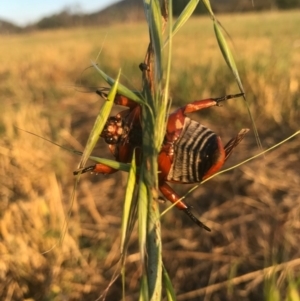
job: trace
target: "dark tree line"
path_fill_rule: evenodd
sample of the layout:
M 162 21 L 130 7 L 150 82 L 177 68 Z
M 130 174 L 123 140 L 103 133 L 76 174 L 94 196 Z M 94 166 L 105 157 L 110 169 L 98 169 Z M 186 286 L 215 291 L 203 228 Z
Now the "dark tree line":
M 236 12 L 257 11 L 275 9 L 291 9 L 300 8 L 300 0 L 240 0 L 211 0 L 212 6 L 215 12 Z M 173 13 L 178 16 L 190 0 L 173 0 Z M 206 13 L 206 10 L 204 6 L 201 1 L 200 1 L 195 11 L 196 14 Z
M 110 6 L 104 10 L 87 15 L 80 13 L 79 9 L 66 8 L 61 12 L 42 19 L 32 26 L 39 29 L 91 25 L 105 24 L 123 21 L 125 22 L 132 21 L 144 20 L 143 5 L 142 0 L 124 0 Z M 300 0 L 210 0 L 214 11 L 217 13 L 226 12 L 239 12 L 256 11 L 278 9 L 287 9 L 300 8 Z M 173 0 L 173 11 L 174 15 L 179 15 L 190 0 Z M 201 0 L 195 10 L 195 14 L 202 14 L 207 12 Z
M 296 8 L 300 8 L 300 0 L 277 0 L 275 1 L 278 7 L 278 8 L 283 9 L 289 9 Z
M 11 23 L 0 20 L 0 33 L 19 32 L 35 29 L 45 29 L 80 26 L 95 26 L 103 24 L 109 24 L 117 22 L 132 22 L 144 20 L 143 0 L 123 0 L 112 5 L 101 11 L 90 14 L 85 14 L 81 12 L 80 8 L 76 7 L 66 7 L 59 13 L 48 16 L 43 18 L 39 21 L 24 28 L 18 27 Z M 215 13 L 220 13 L 224 12 L 229 13 L 253 11 L 290 9 L 300 9 L 300 0 L 210 0 Z M 178 16 L 190 0 L 173 0 L 173 11 L 174 15 Z M 200 14 L 207 13 L 202 1 L 200 1 L 195 11 L 195 14 Z

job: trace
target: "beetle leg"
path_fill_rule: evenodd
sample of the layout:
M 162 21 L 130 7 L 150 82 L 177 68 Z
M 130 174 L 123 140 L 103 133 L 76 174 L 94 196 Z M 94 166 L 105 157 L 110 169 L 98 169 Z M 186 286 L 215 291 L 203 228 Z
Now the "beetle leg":
M 242 129 L 235 138 L 233 138 L 226 144 L 224 148 L 225 152 L 225 162 L 228 159 L 231 154 L 233 150 L 242 140 L 246 134 L 249 130 L 250 129 Z
M 80 173 L 85 173 L 91 171 L 92 173 L 101 174 L 111 174 L 117 172 L 118 170 L 108 166 L 104 164 L 99 163 L 79 170 L 74 171 L 73 174 L 76 175 Z
M 128 107 L 131 109 L 133 109 L 138 106 L 138 104 L 132 100 L 128 98 L 125 96 L 118 94 L 115 97 L 114 102 L 115 104 Z
M 203 228 L 208 231 L 212 231 L 195 217 L 190 210 L 191 207 L 187 206 L 186 204 L 181 201 L 178 200 L 180 200 L 180 196 L 176 194 L 176 192 L 166 183 L 164 182 L 159 185 L 159 189 L 166 199 L 173 203 L 176 203 L 176 207 L 179 209 L 184 211 L 190 218 L 190 219 L 200 227 Z
M 131 109 L 132 109 L 138 106 L 138 104 L 132 100 L 123 95 L 117 94 L 115 97 L 114 102 L 115 104 L 128 107 Z M 105 99 L 106 99 L 110 90 L 109 88 L 104 87 L 96 90 L 96 94 Z
M 208 108 L 212 106 L 220 106 L 220 102 L 223 101 L 233 98 L 236 98 L 244 95 L 244 93 L 239 93 L 241 94 L 227 95 L 222 97 L 205 99 L 203 100 L 197 100 L 193 102 L 188 104 L 182 108 L 184 114 L 185 114 L 197 111 L 203 109 Z
M 211 229 L 204 224 L 195 217 L 189 209 L 191 208 L 189 206 L 188 208 L 183 211 L 192 219 L 193 223 L 194 222 L 200 227 L 206 230 L 207 231 L 211 232 Z
M 164 197 L 173 203 L 176 203 L 176 207 L 181 210 L 184 210 L 188 208 L 188 206 L 184 203 L 181 201 L 177 201 L 181 198 L 178 194 L 177 196 L 176 192 L 165 182 L 161 184 L 160 183 L 159 188 Z

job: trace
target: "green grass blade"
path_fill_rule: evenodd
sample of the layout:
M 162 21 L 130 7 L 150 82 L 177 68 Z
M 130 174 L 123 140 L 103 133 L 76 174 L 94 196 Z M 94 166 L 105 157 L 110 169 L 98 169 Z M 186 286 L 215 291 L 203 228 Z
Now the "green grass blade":
M 270 275 L 265 278 L 264 285 L 264 293 L 265 297 L 264 300 L 267 301 L 282 301 L 279 288 L 277 284 L 277 276 L 275 270 L 275 268 L 271 275 Z
M 144 10 L 146 19 L 148 24 L 149 24 L 150 20 L 150 6 L 151 0 L 143 0 L 144 6 Z
M 153 47 L 155 54 L 155 76 L 156 84 L 160 82 L 162 78 L 162 50 L 161 52 L 162 46 L 162 19 L 160 5 L 160 1 L 158 0 L 152 0 L 151 2 L 150 13 L 150 17 L 149 24 L 150 32 L 152 39 Z
M 203 3 L 213 19 L 215 18 L 214 15 L 213 11 L 211 7 L 210 2 L 209 0 L 202 0 Z
M 136 94 L 138 93 L 135 93 L 123 85 L 119 83 L 117 89 L 117 93 L 123 95 L 136 102 L 143 105 L 146 102 L 142 99 L 141 95 Z M 114 79 L 110 77 L 98 67 L 98 65 L 92 62 L 92 64 L 106 82 L 110 85 L 114 85 L 115 81 Z
M 174 36 L 186 22 L 190 17 L 194 11 L 197 6 L 199 2 L 199 0 L 190 0 L 175 22 L 173 26 L 171 34 L 169 34 L 164 44 L 165 47 L 167 43 L 168 43 L 171 37 L 171 35 Z M 169 6 L 169 10 L 172 11 L 170 8 L 170 4 Z M 172 24 L 170 20 L 169 19 L 170 24 Z M 171 17 L 171 16 L 172 15 L 168 16 Z
M 166 77 L 164 90 L 164 94 L 163 107 L 164 111 L 162 110 L 161 109 L 163 116 L 164 117 L 160 118 L 160 123 L 158 124 L 161 129 L 163 129 L 163 133 L 161 139 L 164 139 L 165 128 L 166 126 L 168 115 L 169 110 L 171 105 L 171 101 L 169 96 L 171 72 L 172 58 L 172 42 L 173 38 L 172 33 L 173 28 L 172 30 L 173 17 L 171 13 L 169 16 L 169 33 L 168 31 L 169 40 L 168 57 L 166 71 Z M 169 0 L 169 11 L 173 11 L 172 0 Z M 159 142 L 162 143 L 163 141 Z
M 288 292 L 287 294 L 286 301 L 300 301 L 299 284 L 299 282 L 297 286 L 297 282 L 293 279 L 289 279 L 288 284 Z
M 176 301 L 176 294 L 173 287 L 171 280 L 164 266 L 163 267 L 163 279 L 164 287 L 166 291 L 167 299 L 169 301 Z
M 147 277 L 146 274 L 143 274 L 141 278 L 140 288 L 139 301 L 147 301 L 149 300 L 148 287 Z
M 162 42 L 162 35 L 165 27 L 167 16 L 164 5 L 168 5 L 159 0 L 144 0 L 150 35 L 150 42 L 145 61 L 150 67 L 149 71 L 144 72 L 143 81 L 143 89 L 147 103 L 150 106 L 142 111 L 143 143 L 143 161 L 140 175 L 139 208 L 139 227 L 140 249 L 142 265 L 146 268 L 142 271 L 147 274 L 147 282 L 148 296 L 150 300 L 160 300 L 162 287 L 162 273 L 161 242 L 159 212 L 155 199 L 157 199 L 158 174 L 157 157 L 161 145 L 162 139 L 160 136 L 164 134 L 161 124 L 165 122 L 165 119 L 167 103 L 165 103 L 163 84 Z M 161 4 L 163 11 L 161 12 Z M 145 252 L 146 248 L 147 254 Z
M 218 43 L 224 58 L 227 64 L 233 73 L 238 85 L 241 92 L 244 93 L 244 89 L 237 69 L 232 53 L 220 28 L 218 23 L 215 19 L 214 22 L 214 28 Z M 259 136 L 258 131 L 247 101 L 246 100 L 245 95 L 244 97 L 244 101 L 245 99 L 246 106 L 252 125 L 257 144 L 258 145 L 260 149 L 262 149 L 262 145 Z
M 245 95 L 244 98 L 248 114 L 250 117 L 251 122 L 254 133 L 255 139 L 258 146 L 261 151 L 263 149 L 262 145 L 258 132 L 255 122 L 250 109 L 248 102 L 246 100 Z
M 144 267 L 145 265 L 145 261 L 144 263 L 145 257 L 146 244 L 147 230 L 147 225 L 148 203 L 148 198 L 147 187 L 141 175 L 139 183 L 139 190 L 138 211 L 138 218 L 139 246 L 142 265 Z M 142 176 L 142 171 L 141 174 Z
M 114 103 L 114 99 L 117 92 L 118 83 L 121 71 L 120 70 L 117 79 L 114 83 L 108 95 L 107 100 L 101 108 L 98 115 L 93 127 L 92 131 L 91 131 L 85 148 L 80 162 L 79 167 L 80 168 L 84 167 L 99 138 L 100 135 L 105 125 L 111 111 L 112 107 Z
M 215 17 L 211 7 L 210 2 L 209 0 L 202 0 L 205 6 L 209 12 L 213 20 L 215 33 L 218 43 L 220 49 L 225 60 L 227 64 L 231 70 L 237 82 L 239 88 L 242 93 L 245 93 L 244 90 L 234 59 L 231 51 L 223 34 L 218 21 Z M 251 112 L 247 101 L 246 100 L 245 95 L 244 97 L 244 101 L 245 99 L 246 106 L 252 125 L 256 141 L 260 149 L 263 149 L 262 146 L 259 136 L 258 131 L 256 126 Z
M 160 107 L 158 111 L 157 118 L 157 127 L 162 130 L 157 132 L 158 136 L 157 134 L 155 141 L 155 148 L 159 151 L 163 142 L 166 130 L 166 127 L 169 110 L 172 103 L 169 92 L 170 92 L 171 64 L 172 66 L 172 42 L 173 38 L 172 33 L 172 26 L 173 22 L 172 14 L 169 15 L 168 28 L 169 43 L 168 46 L 167 63 L 165 77 L 165 85 L 163 90 L 163 94 L 162 101 L 159 105 Z M 169 11 L 173 11 L 172 0 L 169 0 Z
M 122 255 L 126 249 L 125 243 L 127 240 L 129 224 L 130 224 L 130 214 L 132 211 L 132 204 L 134 196 L 134 190 L 136 182 L 136 171 L 135 156 L 135 152 L 132 159 L 131 166 L 128 176 L 128 179 L 126 188 L 125 199 L 124 203 L 122 220 L 121 233 L 121 251 Z
M 148 280 L 149 292 L 150 300 L 158 300 L 158 296 L 161 296 L 162 288 L 162 254 L 161 231 L 160 220 L 159 203 L 153 198 L 148 204 L 148 218 L 147 249 L 148 273 Z
M 244 93 L 244 89 L 241 81 L 239 75 L 233 56 L 231 51 L 222 32 L 220 27 L 219 26 L 218 21 L 214 20 L 214 29 L 215 33 L 220 49 L 225 60 L 227 64 L 233 73 L 234 76 L 238 84 L 239 88 L 242 93 Z
M 90 156 L 89 159 L 95 161 L 95 162 L 104 164 L 115 169 L 120 170 L 127 172 L 131 171 L 130 170 L 130 164 L 126 163 L 122 163 L 114 160 L 103 158 L 96 157 L 94 156 Z

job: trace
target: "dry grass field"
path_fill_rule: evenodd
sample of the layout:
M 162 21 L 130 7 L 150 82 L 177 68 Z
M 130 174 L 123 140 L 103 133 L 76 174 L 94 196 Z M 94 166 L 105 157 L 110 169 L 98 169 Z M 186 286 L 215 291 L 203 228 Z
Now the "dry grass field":
M 60 238 L 70 204 L 69 200 L 73 186 L 72 171 L 76 169 L 79 158 L 39 138 L 17 129 L 21 128 L 71 148 L 82 150 L 102 101 L 93 91 L 104 84 L 94 69 L 89 67 L 92 59 L 114 78 L 122 67 L 121 82 L 134 89 L 141 88 L 141 73 L 137 65 L 143 61 L 148 43 L 147 24 L 118 24 L 111 27 L 35 32 L 24 35 L 1 36 L 0 51 L 0 136 L 0 300 L 96 300 L 109 284 L 119 253 L 120 224 L 126 174 L 121 172 L 110 176 L 83 175 L 76 200 L 72 206 L 69 222 L 62 244 Z M 179 300 L 227 301 L 300 300 L 300 137 L 298 136 L 269 153 L 205 183 L 188 196 L 187 202 L 193 205 L 195 214 L 213 230 L 209 233 L 195 227 L 185 215 L 175 209 L 162 216 L 163 253 L 164 261 L 174 286 Z M 300 129 L 300 24 L 299 11 L 280 13 L 270 13 L 218 16 L 230 35 L 239 71 L 264 149 L 268 148 Z M 238 88 L 221 55 L 208 17 L 191 19 L 174 38 L 171 89 L 174 107 L 195 99 L 238 93 Z M 225 143 L 243 127 L 252 127 L 244 102 L 240 99 L 232 99 L 222 106 L 197 113 L 192 116 L 219 133 Z M 133 231 L 126 268 L 126 300 L 137 300 L 140 274 L 136 231 Z M 259 153 L 252 130 L 227 163 L 228 167 Z M 121 300 L 121 280 L 118 279 L 109 290 L 106 300 Z M 94 154 L 110 157 L 104 143 L 100 142 Z M 176 191 L 183 194 L 193 186 L 175 185 Z M 162 211 L 170 204 L 161 204 Z

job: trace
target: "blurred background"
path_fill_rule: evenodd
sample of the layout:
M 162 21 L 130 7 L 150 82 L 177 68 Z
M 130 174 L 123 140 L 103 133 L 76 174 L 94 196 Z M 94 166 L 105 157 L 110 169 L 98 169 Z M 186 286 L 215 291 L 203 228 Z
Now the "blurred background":
M 81 179 L 76 201 L 71 205 L 70 198 L 73 187 L 73 173 L 80 158 L 44 140 L 20 130 L 26 130 L 67 147 L 82 151 L 103 100 L 93 92 L 105 84 L 91 66 L 91 61 L 96 61 L 104 71 L 114 78 L 122 68 L 121 82 L 131 89 L 141 89 L 141 73 L 138 66 L 144 59 L 149 39 L 141 0 L 103 1 L 87 4 L 53 1 L 45 6 L 33 1 L 12 1 L 0 4 L 0 136 L 0 300 L 95 300 L 105 291 L 116 269 L 119 256 L 120 226 L 126 174 L 121 172 L 109 176 L 84 174 Z M 269 153 L 211 180 L 198 188 L 186 199 L 194 208 L 194 213 L 213 231 L 209 233 L 197 228 L 182 212 L 172 209 L 162 217 L 163 253 L 165 267 L 169 273 L 179 300 L 299 300 L 300 236 L 300 141 L 298 136 Z M 300 129 L 300 0 L 236 1 L 213 0 L 211 4 L 228 36 L 264 150 L 272 146 Z M 194 100 L 238 93 L 238 88 L 223 59 L 214 35 L 212 23 L 200 2 L 193 16 L 174 38 L 171 78 L 171 92 L 174 108 Z M 193 114 L 193 118 L 208 126 L 221 136 L 224 144 L 242 128 L 248 127 L 252 130 L 225 165 L 229 167 L 259 153 L 245 104 L 242 99 L 232 99 L 222 105 Z M 136 228 L 131 237 L 126 264 L 126 300 L 138 300 L 140 269 Z M 106 300 L 121 300 L 121 279 L 119 278 L 109 289 Z M 112 158 L 102 140 L 93 153 L 98 156 Z M 176 1 L 173 8 L 175 17 L 181 12 L 187 1 Z M 194 185 L 174 185 L 174 190 L 183 195 Z M 167 209 L 169 203 L 161 204 L 161 210 Z

